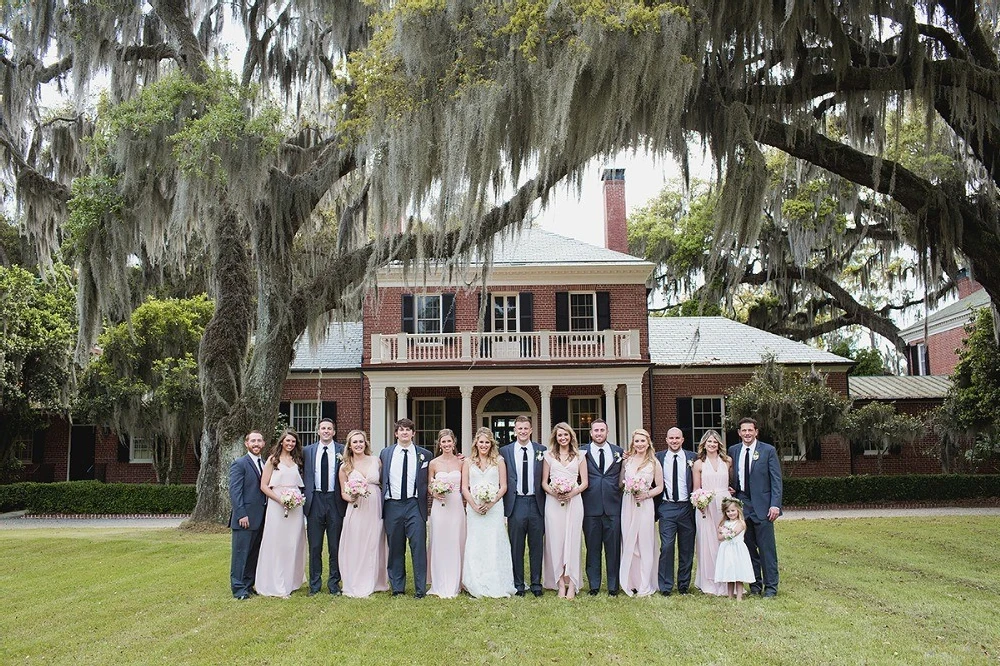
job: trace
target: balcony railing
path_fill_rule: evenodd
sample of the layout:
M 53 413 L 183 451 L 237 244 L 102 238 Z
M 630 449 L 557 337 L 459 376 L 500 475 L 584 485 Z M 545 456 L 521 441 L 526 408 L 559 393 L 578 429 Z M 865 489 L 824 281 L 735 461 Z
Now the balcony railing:
M 398 363 L 476 362 L 581 361 L 640 360 L 639 330 L 619 331 L 606 330 L 601 332 L 562 332 L 490 333 L 467 332 L 439 334 L 413 334 L 401 333 L 393 335 L 372 334 L 371 339 L 371 364 Z

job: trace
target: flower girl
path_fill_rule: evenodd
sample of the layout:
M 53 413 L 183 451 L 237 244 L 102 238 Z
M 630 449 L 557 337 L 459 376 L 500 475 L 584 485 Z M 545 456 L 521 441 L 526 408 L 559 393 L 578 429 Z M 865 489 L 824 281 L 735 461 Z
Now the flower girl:
M 743 583 L 753 583 L 755 579 L 749 552 L 744 540 L 746 526 L 740 500 L 733 498 L 724 498 L 722 502 L 723 517 L 718 527 L 718 538 L 720 542 L 715 569 L 715 582 L 728 584 L 728 597 L 742 600 L 744 589 Z

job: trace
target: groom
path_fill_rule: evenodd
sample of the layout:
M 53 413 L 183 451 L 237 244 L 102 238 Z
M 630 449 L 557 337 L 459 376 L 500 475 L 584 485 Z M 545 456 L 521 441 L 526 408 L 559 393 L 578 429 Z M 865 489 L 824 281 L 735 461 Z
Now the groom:
M 309 597 L 318 594 L 322 587 L 323 555 L 323 541 L 326 536 L 329 563 L 329 575 L 327 586 L 330 594 L 340 595 L 339 544 L 347 504 L 341 495 L 338 478 L 344 447 L 335 441 L 336 425 L 330 418 L 322 418 L 317 429 L 319 441 L 308 446 L 303 450 L 305 493 L 304 513 L 306 520 L 309 554 Z
M 231 463 L 229 474 L 229 491 L 232 509 L 230 525 L 232 530 L 231 577 L 231 588 L 234 599 L 245 600 L 256 593 L 253 588 L 263 528 L 267 498 L 261 490 L 262 463 L 260 455 L 264 445 L 263 435 L 257 431 L 252 431 L 244 437 L 247 453 Z
M 622 494 L 619 484 L 619 478 L 623 457 L 623 449 L 607 442 L 608 430 L 607 423 L 599 418 L 592 421 L 590 431 L 591 442 L 580 449 L 581 454 L 586 456 L 588 476 L 588 487 L 581 493 L 584 507 L 583 531 L 586 548 L 586 572 L 590 587 L 589 593 L 592 597 L 598 594 L 601 583 L 602 568 L 602 548 L 607 571 L 607 587 L 609 596 L 617 596 L 619 589 L 619 570 L 622 535 L 621 527 Z
M 430 451 L 414 444 L 414 422 L 406 417 L 395 422 L 395 443 L 382 450 L 380 456 L 382 471 L 381 479 L 384 492 L 383 519 L 388 545 L 387 571 L 393 597 L 404 593 L 406 580 L 405 551 L 408 540 L 414 572 L 415 597 L 419 599 L 425 597 L 427 567 L 426 538 L 428 466 L 432 456 Z
M 732 486 L 737 490 L 736 497 L 743 502 L 746 526 L 745 541 L 750 555 L 756 581 L 750 586 L 750 594 L 762 594 L 766 599 L 777 596 L 778 578 L 778 564 L 775 537 L 774 522 L 780 516 L 783 490 L 781 472 L 776 449 L 771 445 L 757 440 L 758 431 L 757 422 L 751 418 L 744 418 L 739 421 L 739 433 L 742 443 L 730 447 L 729 455 L 734 460 Z
M 693 475 L 692 468 L 695 457 L 694 452 L 683 450 L 684 435 L 679 428 L 673 427 L 668 430 L 666 441 L 668 450 L 657 453 L 656 457 L 663 470 L 665 491 L 658 497 L 657 515 L 661 545 L 658 573 L 658 589 L 663 596 L 670 596 L 674 587 L 674 553 L 676 544 L 678 564 L 676 582 L 678 593 L 688 594 L 694 557 L 696 530 L 694 509 L 690 502 L 690 494 L 693 489 Z
M 503 499 L 511 550 L 514 582 L 517 596 L 525 596 L 525 574 L 524 569 L 525 541 L 528 546 L 530 565 L 530 588 L 533 595 L 538 598 L 543 595 L 541 575 L 543 552 L 545 494 L 542 485 L 542 457 L 546 448 L 531 440 L 532 429 L 531 420 L 522 414 L 515 419 L 515 441 L 499 449 L 507 470 L 507 490 Z

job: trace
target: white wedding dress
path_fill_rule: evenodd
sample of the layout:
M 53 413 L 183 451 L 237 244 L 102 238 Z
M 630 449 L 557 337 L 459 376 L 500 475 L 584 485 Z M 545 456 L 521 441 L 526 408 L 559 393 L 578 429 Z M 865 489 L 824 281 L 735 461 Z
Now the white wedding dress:
M 484 597 L 495 598 L 512 596 L 515 591 L 510 543 L 506 529 L 503 502 L 499 501 L 484 515 L 477 514 L 471 505 L 467 506 L 467 533 L 462 581 L 464 587 L 472 597 Z M 474 489 L 478 484 L 487 483 L 499 488 L 499 467 L 493 466 L 482 472 L 476 464 L 470 466 L 470 489 Z

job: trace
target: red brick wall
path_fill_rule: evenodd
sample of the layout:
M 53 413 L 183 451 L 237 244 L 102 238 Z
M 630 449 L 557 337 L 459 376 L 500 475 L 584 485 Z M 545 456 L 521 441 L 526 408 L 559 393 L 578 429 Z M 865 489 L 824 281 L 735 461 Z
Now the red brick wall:
M 603 183 L 605 234 L 605 246 L 609 249 L 628 254 L 628 247 L 626 217 L 625 180 L 605 179 Z
M 950 330 L 930 335 L 927 343 L 929 370 L 929 374 L 936 375 L 951 375 L 958 361 L 958 353 L 967 335 L 963 325 Z M 910 343 L 914 345 L 925 341 L 921 338 Z
M 361 429 L 367 432 L 369 428 L 368 407 L 369 388 L 366 380 L 362 381 L 358 373 L 345 373 L 332 376 L 326 373 L 321 380 L 318 374 L 295 375 L 285 380 L 281 395 L 281 401 L 317 401 L 317 389 L 319 393 L 318 399 L 322 401 L 333 401 L 337 403 L 337 441 L 342 441 L 350 430 Z

